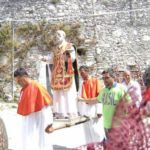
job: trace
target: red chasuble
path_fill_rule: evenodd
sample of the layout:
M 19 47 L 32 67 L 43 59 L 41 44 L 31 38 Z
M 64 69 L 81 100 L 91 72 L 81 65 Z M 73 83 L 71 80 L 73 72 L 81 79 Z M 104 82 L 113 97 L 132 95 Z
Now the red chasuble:
M 55 90 L 62 90 L 70 88 L 70 87 L 72 84 L 73 77 L 74 73 L 72 62 L 72 59 L 69 52 L 68 54 L 69 56 L 67 64 L 68 64 L 67 68 L 65 68 L 65 58 L 66 52 L 70 50 L 72 48 L 72 44 L 70 43 L 66 43 L 62 46 L 63 47 L 57 50 L 56 48 L 54 55 L 53 64 L 52 76 L 51 83 L 51 87 Z
M 27 115 L 34 112 L 40 111 L 43 107 L 48 105 L 51 104 L 52 104 L 52 99 L 46 89 L 40 84 L 35 81 L 32 81 L 31 83 L 26 86 L 27 87 L 22 88 L 20 98 L 18 105 L 18 108 L 17 113 L 23 115 Z
M 150 87 L 148 87 L 144 93 L 144 100 L 149 101 L 150 101 Z
M 102 88 L 99 80 L 93 77 L 90 77 L 89 79 L 83 82 L 82 89 L 82 93 L 81 97 L 86 99 L 87 98 L 94 98 L 98 96 L 101 89 Z

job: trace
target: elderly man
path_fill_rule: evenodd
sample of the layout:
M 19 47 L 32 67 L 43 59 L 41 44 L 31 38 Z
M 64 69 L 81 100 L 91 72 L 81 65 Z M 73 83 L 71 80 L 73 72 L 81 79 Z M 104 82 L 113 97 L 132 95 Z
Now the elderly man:
M 77 67 L 76 54 L 76 50 L 73 44 L 66 41 L 65 36 L 66 38 L 66 35 L 64 31 L 60 30 L 57 30 L 55 34 L 53 39 L 54 47 L 52 51 L 53 52 L 49 60 L 48 60 L 53 66 L 52 65 L 51 76 L 51 86 L 53 90 L 53 100 L 54 98 L 53 105 L 53 110 L 56 118 L 64 119 L 67 118 L 73 118 L 77 116 L 78 115 L 77 106 L 77 100 L 78 80 L 78 74 Z
M 141 88 L 138 82 L 132 79 L 131 74 L 131 72 L 127 70 L 125 72 L 124 70 L 123 76 L 124 80 L 122 84 L 124 85 L 128 92 L 130 97 L 131 97 L 133 105 L 135 105 L 137 107 L 141 106 L 140 105 L 141 99 L 142 101 Z

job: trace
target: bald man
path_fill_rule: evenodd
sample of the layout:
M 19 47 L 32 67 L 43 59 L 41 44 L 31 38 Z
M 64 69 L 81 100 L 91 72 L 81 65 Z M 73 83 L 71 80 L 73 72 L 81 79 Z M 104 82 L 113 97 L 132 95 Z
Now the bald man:
M 124 78 L 123 84 L 126 88 L 132 100 L 133 104 L 135 104 L 136 107 L 139 107 L 140 105 L 141 99 L 142 101 L 141 89 L 140 84 L 136 81 L 132 79 L 131 72 L 129 70 L 125 70 L 123 74 L 123 78 Z

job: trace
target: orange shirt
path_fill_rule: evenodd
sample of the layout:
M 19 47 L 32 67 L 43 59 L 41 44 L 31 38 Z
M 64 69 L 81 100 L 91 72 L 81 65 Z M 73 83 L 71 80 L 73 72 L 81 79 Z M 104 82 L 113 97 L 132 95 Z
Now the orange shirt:
M 17 113 L 23 115 L 27 115 L 33 112 L 35 112 L 40 111 L 43 107 L 48 105 L 51 104 L 52 104 L 52 99 L 46 89 L 40 84 L 35 81 L 33 81 L 25 87 L 21 89 L 21 91 L 20 100 L 19 100 Z
M 144 100 L 149 101 L 150 101 L 150 87 L 148 87 L 144 93 Z
M 81 97 L 86 99 L 87 98 L 94 98 L 98 96 L 100 92 L 100 91 L 102 88 L 102 87 L 99 80 L 93 77 L 88 78 L 90 79 L 84 81 L 82 85 L 82 90 Z

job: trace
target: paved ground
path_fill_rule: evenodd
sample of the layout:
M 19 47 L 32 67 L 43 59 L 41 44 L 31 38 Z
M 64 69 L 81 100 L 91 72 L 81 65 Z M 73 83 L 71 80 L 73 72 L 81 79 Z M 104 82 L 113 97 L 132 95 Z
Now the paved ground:
M 101 133 L 100 129 L 101 121 L 99 123 L 98 127 L 96 127 L 94 128 L 98 130 L 97 131 L 93 130 L 94 129 L 90 130 L 91 125 L 91 121 L 86 121 L 88 122 L 83 123 L 70 127 L 58 130 L 48 135 L 51 142 L 53 146 L 54 150 L 67 150 L 67 148 L 71 148 L 86 144 L 87 143 L 93 142 L 93 140 L 96 142 L 100 140 L 102 137 L 98 136 L 100 135 L 95 132 L 100 131 Z M 5 124 L 8 136 L 9 146 L 9 150 L 15 150 L 17 143 L 18 134 L 19 116 L 16 112 L 17 104 L 13 103 L 0 103 L 0 116 L 3 120 Z M 96 121 L 97 123 L 98 120 L 92 120 L 92 125 L 94 121 Z M 62 125 L 62 122 L 58 123 L 57 121 L 57 127 L 59 123 L 60 124 Z M 103 136 L 103 132 L 101 135 Z

